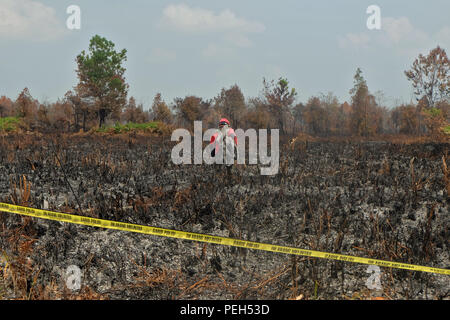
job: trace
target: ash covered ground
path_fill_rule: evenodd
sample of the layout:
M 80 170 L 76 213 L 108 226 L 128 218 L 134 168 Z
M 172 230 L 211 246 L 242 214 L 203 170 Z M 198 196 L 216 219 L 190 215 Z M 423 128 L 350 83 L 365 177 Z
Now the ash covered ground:
M 450 269 L 449 244 L 449 199 L 444 170 L 450 144 L 395 144 L 384 142 L 300 142 L 281 148 L 279 173 L 274 176 L 262 176 L 257 165 L 235 165 L 230 174 L 219 165 L 174 165 L 170 157 L 173 144 L 163 137 L 135 136 L 43 136 L 39 138 L 26 136 L 7 136 L 0 138 L 0 201 L 111 220 L 344 254 Z M 104 229 L 20 216 L 9 213 L 0 213 L 0 247 L 2 251 L 4 276 L 0 281 L 0 298 L 8 299 L 284 299 L 369 299 L 376 296 L 388 299 L 450 299 L 449 276 L 381 267 L 381 289 L 370 289 L 365 285 L 369 275 L 366 265 L 266 252 Z M 81 289 L 75 292 L 67 288 L 67 267 L 77 265 L 81 271 Z

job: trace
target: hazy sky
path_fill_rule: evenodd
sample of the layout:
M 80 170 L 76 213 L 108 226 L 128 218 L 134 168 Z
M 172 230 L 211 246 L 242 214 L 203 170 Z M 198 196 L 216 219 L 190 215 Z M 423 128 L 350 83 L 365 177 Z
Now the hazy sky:
M 450 0 L 415 1 L 395 0 L 302 1 L 298 0 L 234 0 L 220 1 L 210 0 L 184 1 L 128 0 L 0 0 L 0 94 L 15 99 L 24 87 L 28 87 L 32 95 L 41 101 L 54 102 L 77 83 L 75 57 L 83 50 L 87 49 L 91 36 L 98 34 L 114 42 L 117 49 L 127 48 L 126 78 L 131 87 L 129 93 L 148 108 L 158 91 L 169 104 L 176 98 L 194 94 L 208 99 L 216 96 L 222 88 L 238 84 L 247 98 L 260 95 L 263 77 L 274 80 L 281 76 L 286 77 L 299 93 L 297 102 L 306 102 L 310 96 L 331 91 L 342 101 L 347 100 L 356 68 L 360 66 L 371 92 L 383 91 L 389 105 L 398 102 L 407 102 L 413 97 L 411 86 L 403 74 L 420 52 L 426 54 L 438 44 L 448 52 L 450 45 Z M 81 10 L 81 30 L 69 30 L 65 24 L 69 15 L 65 12 L 69 5 L 78 5 Z M 370 15 L 365 11 L 369 5 L 378 5 L 381 11 L 381 30 L 368 30 L 366 23 Z

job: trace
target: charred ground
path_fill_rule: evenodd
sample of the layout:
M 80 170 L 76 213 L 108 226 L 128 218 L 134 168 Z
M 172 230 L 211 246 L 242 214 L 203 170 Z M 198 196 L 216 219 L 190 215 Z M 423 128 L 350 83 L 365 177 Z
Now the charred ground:
M 449 144 L 396 144 L 384 142 L 301 142 L 283 147 L 280 153 L 280 170 L 276 176 L 261 176 L 258 166 L 235 166 L 230 174 L 220 166 L 192 165 L 173 165 L 170 158 L 172 144 L 164 137 L 120 135 L 47 136 L 37 137 L 23 135 L 0 138 L 0 201 L 38 208 L 46 206 L 51 210 L 119 221 L 345 254 L 444 268 L 450 268 L 449 246 L 449 176 L 447 168 Z M 449 276 L 382 268 L 380 291 L 369 290 L 365 284 L 369 276 L 366 265 L 248 250 L 75 225 L 0 213 L 0 246 L 3 258 L 3 277 L 0 281 L 0 298 L 210 299 L 287 299 L 301 296 L 305 299 L 340 299 L 382 297 L 396 299 L 449 299 L 450 293 Z M 69 265 L 78 265 L 82 271 L 82 289 L 76 293 L 66 289 L 65 271 Z

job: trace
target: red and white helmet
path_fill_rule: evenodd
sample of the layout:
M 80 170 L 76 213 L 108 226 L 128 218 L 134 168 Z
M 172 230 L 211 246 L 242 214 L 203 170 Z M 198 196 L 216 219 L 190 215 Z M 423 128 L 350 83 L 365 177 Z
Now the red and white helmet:
M 226 124 L 226 125 L 230 126 L 230 123 L 228 119 L 224 118 L 223 118 L 221 119 L 220 119 L 219 123 L 219 127 L 220 127 Z

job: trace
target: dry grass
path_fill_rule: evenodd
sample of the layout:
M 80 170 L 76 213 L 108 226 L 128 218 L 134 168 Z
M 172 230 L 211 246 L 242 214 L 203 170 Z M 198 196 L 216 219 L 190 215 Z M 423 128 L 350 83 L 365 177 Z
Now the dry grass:
M 42 267 L 36 263 L 33 259 L 35 248 L 35 243 L 37 242 L 35 226 L 32 218 L 25 216 L 19 216 L 20 221 L 13 227 L 7 228 L 4 223 L 1 225 L 0 236 L 6 240 L 8 251 L 2 250 L 0 257 L 0 299 L 31 300 L 48 300 L 61 299 L 68 300 L 107 299 L 104 295 L 99 294 L 87 286 L 83 286 L 76 294 L 65 287 L 57 286 L 55 280 L 44 286 L 39 281 L 41 275 Z M 28 206 L 32 203 L 31 194 L 31 185 L 27 180 L 25 175 L 19 178 L 19 182 L 11 181 L 12 194 L 9 196 L 13 204 L 23 206 Z M 69 211 L 68 206 L 65 210 Z
M 446 161 L 446 157 L 444 154 L 442 157 L 442 166 L 443 178 L 446 188 L 448 198 L 449 196 L 450 198 L 450 171 L 447 166 Z
M 31 185 L 27 180 L 25 175 L 23 175 L 23 176 L 19 178 L 19 185 L 18 187 L 16 182 L 10 182 L 12 191 L 12 196 L 11 194 L 10 198 L 13 204 L 23 206 L 29 206 L 30 197 L 31 191 Z
M 139 275 L 129 288 L 165 288 L 160 292 L 174 291 L 173 298 L 196 298 L 215 290 L 228 293 L 236 299 L 241 299 L 268 296 L 267 291 L 279 292 L 284 285 L 284 291 L 290 299 L 309 299 L 320 298 L 319 289 L 325 285 L 320 276 L 326 265 L 311 259 L 306 267 L 310 272 L 309 287 L 301 287 L 296 279 L 302 274 L 301 266 L 306 265 L 297 257 L 293 257 L 290 266 L 265 274 L 253 273 L 251 281 L 242 285 L 226 281 L 224 276 L 220 272 L 206 275 L 205 270 L 209 265 L 206 252 L 212 247 L 204 244 L 199 250 L 197 258 L 202 260 L 204 269 L 198 276 L 187 279 L 185 274 L 181 270 L 151 269 L 146 265 L 142 266 L 135 264 L 139 270 Z M 53 280 L 43 288 L 39 283 L 42 268 L 33 263 L 30 257 L 36 240 L 30 232 L 32 225 L 32 218 L 23 218 L 21 226 L 11 231 L 9 243 L 17 245 L 16 253 L 7 257 L 6 262 L 0 268 L 0 298 L 5 296 L 7 290 L 13 290 L 15 297 L 19 299 L 101 299 L 106 298 L 88 287 L 83 287 L 79 293 L 75 294 L 66 289 L 60 289 Z M 307 245 L 310 249 L 340 252 L 345 238 L 348 233 L 348 220 L 341 221 L 335 237 L 330 235 L 333 224 L 337 222 L 328 208 L 317 208 L 317 203 L 307 197 L 307 209 L 302 212 L 304 216 L 299 229 L 303 231 L 307 222 L 307 213 L 309 213 L 308 224 L 315 233 L 305 239 L 301 245 Z M 404 246 L 394 235 L 395 231 L 392 225 L 389 232 L 383 231 L 384 225 L 378 221 L 378 216 L 371 215 L 369 229 L 373 234 L 376 245 L 372 250 L 354 246 L 354 249 L 360 250 L 368 257 L 382 257 L 389 260 L 405 260 L 412 256 L 411 249 Z M 162 187 L 152 188 L 150 197 L 141 196 L 134 201 L 132 206 L 120 208 L 144 212 L 152 205 L 166 201 L 170 203 L 169 208 L 176 211 L 192 201 L 192 185 L 178 191 L 164 192 Z M 121 170 L 126 171 L 126 162 L 114 160 L 108 155 L 102 158 L 98 152 L 82 157 L 82 165 L 97 167 L 116 176 Z M 426 175 L 417 170 L 416 159 L 412 157 L 406 171 L 407 188 L 417 195 L 432 180 L 433 175 Z M 33 202 L 31 198 L 31 185 L 25 176 L 21 176 L 18 181 L 11 182 L 11 203 L 28 206 Z M 431 224 L 434 214 L 434 207 L 427 212 L 425 227 L 424 259 L 432 257 L 433 251 L 431 240 Z M 234 237 L 241 238 L 242 231 L 229 216 L 220 211 L 216 212 L 213 205 L 211 209 L 216 217 L 222 217 L 224 225 Z M 373 296 L 369 291 L 360 291 L 345 299 L 385 299 L 393 295 L 388 291 L 381 296 Z M 448 194 L 450 194 L 450 174 L 446 161 L 446 156 L 442 156 L 442 165 L 443 179 Z M 379 175 L 391 175 L 391 165 L 386 156 L 377 169 Z M 289 165 L 287 161 L 281 163 L 281 175 L 287 177 Z M 295 148 L 307 148 L 307 141 L 294 141 Z M 356 147 L 356 158 L 364 157 L 364 149 Z M 292 286 L 286 285 L 288 276 L 284 276 L 290 271 L 292 275 Z M 245 212 L 244 207 L 235 206 L 236 212 Z M 62 212 L 71 212 L 70 206 L 62 208 Z M 296 179 L 304 179 L 308 175 L 300 174 Z M 32 166 L 35 157 L 31 156 L 29 160 Z M 57 166 L 59 162 L 56 158 L 51 161 Z M 385 224 L 391 225 L 388 219 Z M 99 212 L 93 209 L 87 211 Z M 60 157 L 64 164 L 65 159 Z

